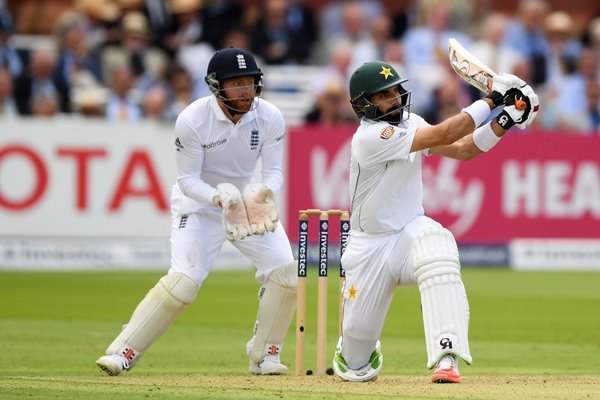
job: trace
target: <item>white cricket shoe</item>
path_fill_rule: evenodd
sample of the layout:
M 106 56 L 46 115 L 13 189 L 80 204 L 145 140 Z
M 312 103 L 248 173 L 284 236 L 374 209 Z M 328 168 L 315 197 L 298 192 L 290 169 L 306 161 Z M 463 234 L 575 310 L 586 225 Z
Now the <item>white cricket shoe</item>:
M 288 368 L 280 362 L 280 359 L 279 355 L 272 355 L 268 354 L 257 364 L 250 361 L 249 367 L 249 371 L 253 374 L 258 375 L 284 375 L 288 373 Z
M 380 350 L 381 346 L 380 341 L 377 341 L 375 350 L 373 351 L 367 364 L 361 368 L 356 370 L 349 368 L 341 353 L 341 346 L 342 338 L 340 337 L 337 344 L 333 360 L 333 368 L 335 372 L 342 380 L 347 381 L 357 382 L 372 381 L 376 380 L 382 367 L 383 360 L 383 356 Z
M 250 361 L 249 364 L 249 370 L 252 374 L 259 375 L 282 375 L 287 374 L 288 368 L 281 363 L 279 353 L 281 346 L 271 345 L 270 347 L 275 354 L 271 352 L 265 355 L 263 359 L 257 364 Z M 255 335 L 246 343 L 246 353 L 249 357 L 254 343 Z
M 458 367 L 458 361 L 456 356 L 452 354 L 445 354 L 436 365 L 434 372 L 432 376 L 432 382 L 437 383 L 461 383 L 461 378 Z
M 109 375 L 112 376 L 116 376 L 120 374 L 124 370 L 129 370 L 131 367 L 128 359 L 120 354 L 115 354 L 101 356 L 96 362 L 97 366 Z

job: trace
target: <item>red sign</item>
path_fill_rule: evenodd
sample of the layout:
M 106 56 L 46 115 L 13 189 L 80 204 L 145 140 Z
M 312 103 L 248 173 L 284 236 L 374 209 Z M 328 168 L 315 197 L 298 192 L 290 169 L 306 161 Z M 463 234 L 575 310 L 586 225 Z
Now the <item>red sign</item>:
M 424 185 L 424 207 L 427 214 L 451 230 L 461 243 L 505 243 L 515 238 L 600 238 L 600 137 L 563 133 L 546 133 L 540 132 L 524 134 L 515 131 L 503 139 L 493 150 L 468 162 L 464 162 L 436 156 L 424 157 L 423 177 Z M 336 208 L 349 209 L 348 178 L 350 154 L 350 142 L 355 126 L 347 126 L 335 129 L 318 127 L 302 127 L 291 130 L 288 137 L 287 222 L 289 237 L 295 241 L 298 210 L 309 208 L 331 209 Z

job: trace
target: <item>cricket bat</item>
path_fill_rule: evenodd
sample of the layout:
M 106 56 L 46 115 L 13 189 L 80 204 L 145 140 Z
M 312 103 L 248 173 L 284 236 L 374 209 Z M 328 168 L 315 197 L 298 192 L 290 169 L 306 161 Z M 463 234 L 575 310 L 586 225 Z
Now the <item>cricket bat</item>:
M 456 73 L 465 81 L 471 85 L 477 88 L 486 94 L 491 93 L 493 80 L 496 73 L 466 49 L 454 38 L 449 38 L 449 57 L 451 65 Z M 528 106 L 523 100 L 516 100 L 515 105 L 517 109 L 523 110 Z
M 449 57 L 451 65 L 455 71 L 463 80 L 487 94 L 491 91 L 493 77 L 497 74 L 466 49 L 454 38 L 450 38 L 448 42 L 449 44 Z

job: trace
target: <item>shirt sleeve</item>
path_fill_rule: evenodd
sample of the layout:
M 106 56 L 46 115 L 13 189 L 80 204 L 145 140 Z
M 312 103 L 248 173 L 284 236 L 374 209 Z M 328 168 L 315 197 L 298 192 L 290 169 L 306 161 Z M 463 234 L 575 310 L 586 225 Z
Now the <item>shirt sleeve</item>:
M 176 143 L 176 151 L 177 183 L 183 194 L 203 204 L 207 203 L 212 204 L 212 199 L 219 193 L 216 189 L 205 182 L 201 178 L 201 174 L 204 157 L 204 150 L 200 141 L 194 130 L 193 130 L 185 116 L 180 115 L 177 120 L 175 125 Z
M 415 130 L 399 128 L 391 125 L 378 124 L 368 128 L 369 131 L 355 138 L 356 142 L 352 145 L 356 149 L 355 153 L 358 162 L 366 166 L 374 165 L 391 161 L 404 159 L 408 158 Z
M 262 168 L 262 183 L 276 193 L 281 191 L 283 184 L 283 178 L 282 169 L 284 148 L 285 130 L 285 125 L 283 117 L 280 112 L 273 117 L 269 138 L 265 142 L 261 150 Z

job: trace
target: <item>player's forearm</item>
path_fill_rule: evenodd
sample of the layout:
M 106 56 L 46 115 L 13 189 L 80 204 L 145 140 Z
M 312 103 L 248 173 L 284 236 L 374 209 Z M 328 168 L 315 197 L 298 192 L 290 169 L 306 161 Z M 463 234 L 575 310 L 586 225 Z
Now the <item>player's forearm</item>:
M 282 170 L 283 158 L 283 144 L 278 144 L 275 146 L 264 148 L 261 155 L 262 161 L 262 183 L 276 193 L 280 192 L 283 186 L 283 174 Z
M 181 176 L 177 178 L 177 183 L 181 191 L 184 195 L 204 204 L 213 204 L 213 198 L 219 193 L 216 189 L 200 179 L 192 176 Z
M 493 147 L 506 132 L 495 120 L 479 128 L 474 132 L 464 137 L 449 145 L 439 146 L 430 149 L 430 153 L 444 156 L 464 161 L 468 161 L 489 150 Z M 475 139 L 476 133 L 479 137 Z
M 487 98 L 475 102 L 469 106 L 462 109 L 462 112 L 446 120 L 440 124 L 444 133 L 442 136 L 443 140 L 443 145 L 450 145 L 470 134 L 489 117 L 491 110 L 494 106 L 492 100 Z
M 472 134 L 470 134 L 449 145 L 439 146 L 430 149 L 430 153 L 447 157 L 463 161 L 467 161 L 483 153 L 474 143 Z

